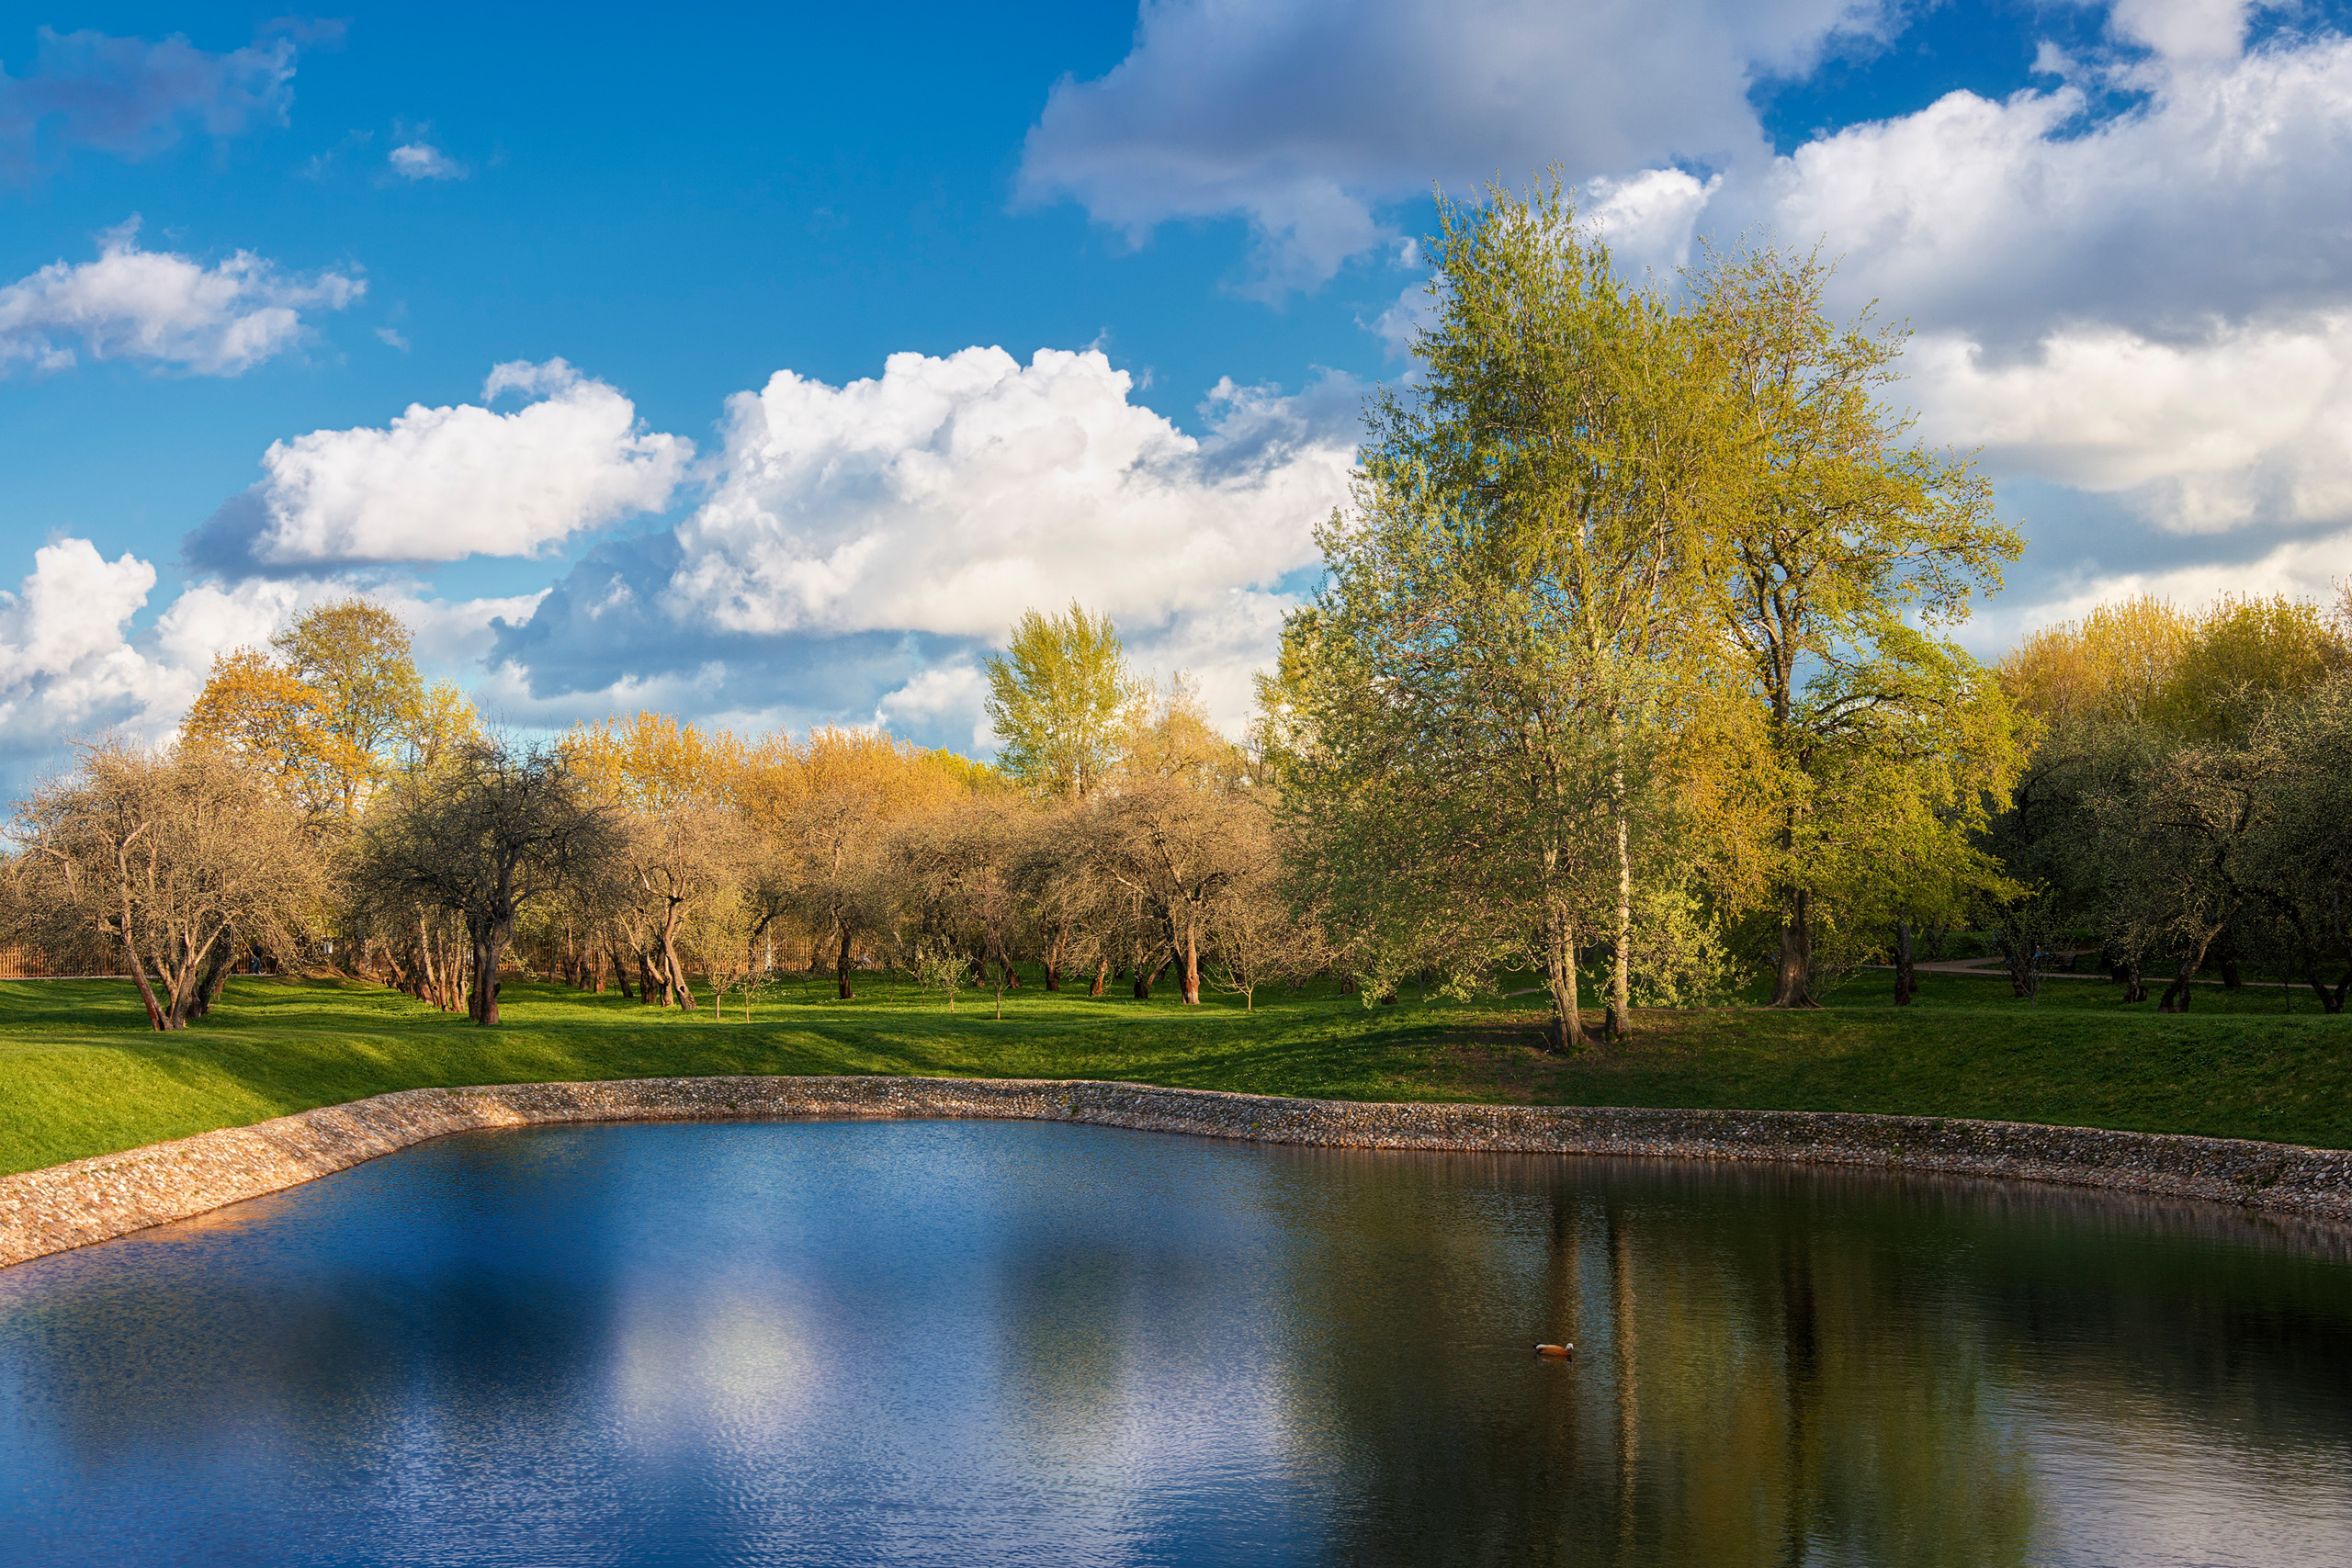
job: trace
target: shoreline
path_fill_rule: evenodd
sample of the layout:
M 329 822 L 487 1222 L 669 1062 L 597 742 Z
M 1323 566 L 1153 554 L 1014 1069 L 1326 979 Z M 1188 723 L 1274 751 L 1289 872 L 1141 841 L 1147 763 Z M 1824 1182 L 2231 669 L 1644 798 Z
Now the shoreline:
M 110 1239 L 290 1188 L 438 1136 L 487 1128 L 596 1122 L 891 1118 L 1043 1120 L 1312 1146 L 1788 1163 L 1995 1178 L 2185 1199 L 2352 1225 L 2352 1151 L 2199 1136 L 1860 1112 L 1692 1111 L 1308 1100 L 1086 1080 L 764 1076 L 602 1080 L 403 1090 L 0 1178 L 0 1268 Z

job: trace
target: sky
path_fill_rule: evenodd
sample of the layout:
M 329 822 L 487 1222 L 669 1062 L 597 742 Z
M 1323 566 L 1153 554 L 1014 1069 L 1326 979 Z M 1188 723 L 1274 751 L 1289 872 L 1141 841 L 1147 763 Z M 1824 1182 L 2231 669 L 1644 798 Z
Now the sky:
M 53 6 L 0 18 L 0 774 L 33 777 L 96 734 L 168 735 L 220 652 L 264 641 L 309 604 L 367 591 L 408 616 L 426 671 L 464 684 L 495 722 L 528 731 L 650 706 L 747 729 L 876 723 L 919 742 L 989 751 L 978 663 L 1023 610 L 1080 603 L 1112 615 L 1143 669 L 1192 674 L 1219 721 L 1238 728 L 1285 614 L 1316 582 L 1315 525 L 1344 499 L 1365 393 L 1410 371 L 1404 343 L 1424 301 L 1430 195 L 1560 170 L 1628 273 L 1669 277 L 1705 246 L 1766 239 L 1838 258 L 1834 304 L 1911 327 L 1901 400 L 1927 440 L 1976 453 L 2028 550 L 1961 635 L 1981 656 L 2118 593 L 2326 592 L 2352 570 L 2352 51 L 2344 6 L 2152 0 L 2103 5 L 1778 0 L 1159 0 L 1134 6 L 355 6 L 323 17 L 192 5 Z

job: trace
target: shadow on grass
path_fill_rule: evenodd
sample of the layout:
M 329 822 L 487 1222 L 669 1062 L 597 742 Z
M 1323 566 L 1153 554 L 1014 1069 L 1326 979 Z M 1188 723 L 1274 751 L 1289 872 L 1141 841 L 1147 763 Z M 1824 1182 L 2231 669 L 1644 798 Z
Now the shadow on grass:
M 1894 1009 L 1884 983 L 1864 976 L 1817 1012 L 1784 1013 L 1748 1008 L 1637 1014 L 1635 1038 L 1564 1060 L 1540 1050 L 1541 997 L 1510 1005 L 1412 1001 L 1370 1010 L 1332 985 L 1261 998 L 1254 1013 L 1224 996 L 1188 1010 L 1168 989 L 1150 999 L 1046 993 L 1035 980 L 1006 996 L 1001 1022 L 989 993 L 961 993 L 955 1010 L 900 976 L 865 974 L 846 1003 L 821 979 L 758 1007 L 748 1023 L 734 998 L 717 1020 L 706 994 L 693 1014 L 510 978 L 503 991 L 503 1026 L 487 1031 L 383 988 L 349 983 L 236 978 L 210 1019 L 175 1035 L 154 1035 L 128 981 L 0 982 L 0 1171 L 20 1170 L 409 1087 L 739 1073 L 1121 1078 L 1179 1087 L 1327 1098 L 1855 1111 L 1963 1116 L 2188 1132 L 2352 1147 L 2352 1037 L 2345 1020 L 2271 1010 L 2215 988 L 2186 1017 L 2120 1007 L 2104 984 L 2052 981 L 2030 1008 L 1999 977 L 1929 975 L 1914 1008 Z

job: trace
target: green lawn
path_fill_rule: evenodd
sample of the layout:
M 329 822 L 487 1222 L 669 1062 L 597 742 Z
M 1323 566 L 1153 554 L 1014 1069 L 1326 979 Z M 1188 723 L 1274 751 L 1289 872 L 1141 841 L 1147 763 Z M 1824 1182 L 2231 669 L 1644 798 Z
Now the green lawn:
M 894 978 L 862 976 L 859 999 L 841 1003 L 820 983 L 764 1007 L 753 1023 L 689 1015 L 510 979 L 504 989 L 506 1025 L 486 1032 L 379 988 L 321 982 L 233 981 L 212 1018 L 176 1036 L 150 1033 L 128 981 L 0 981 L 0 1172 L 21 1170 L 402 1088 L 553 1079 L 752 1073 L 1091 1077 L 1325 1098 L 1859 1111 L 1999 1118 L 2352 1146 L 2352 1019 L 2323 1019 L 2306 992 L 2288 1014 L 2278 987 L 2199 987 L 2192 1014 L 2162 1017 L 2100 981 L 2052 980 L 2030 1008 L 1999 978 L 1931 974 L 1911 1010 L 1893 1009 L 1884 975 L 1863 975 L 1818 1012 L 1786 1014 L 1747 1009 L 1639 1014 L 1636 1040 L 1562 1061 L 1533 1049 L 1541 997 L 1473 1006 L 1413 999 L 1370 1010 L 1331 987 L 1261 998 L 1254 1015 L 1227 997 L 1188 1010 L 1166 987 L 1152 1001 L 1016 991 L 996 1022 L 987 994 L 964 993 L 952 1017 L 939 998 Z

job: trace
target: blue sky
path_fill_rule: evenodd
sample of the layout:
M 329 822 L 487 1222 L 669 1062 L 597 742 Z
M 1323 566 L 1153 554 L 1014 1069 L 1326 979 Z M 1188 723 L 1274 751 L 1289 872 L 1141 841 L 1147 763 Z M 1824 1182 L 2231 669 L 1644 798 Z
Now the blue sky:
M 220 650 L 262 638 L 306 603 L 360 585 L 403 606 L 426 660 L 513 725 L 550 725 L 647 703 L 745 726 L 881 720 L 922 740 L 984 749 L 973 660 L 1024 608 L 1080 599 L 1112 611 L 1151 668 L 1191 670 L 1229 723 L 1312 565 L 1311 526 L 1340 495 L 1363 389 L 1401 373 L 1431 180 L 1455 188 L 1559 163 L 1630 265 L 1672 269 L 1700 239 L 1767 231 L 1843 256 L 1843 307 L 1876 300 L 1917 329 L 1907 395 L 1932 439 L 1979 448 L 2031 550 L 1970 634 L 1982 652 L 2114 592 L 2323 591 L 2352 568 L 2352 56 L 2338 10 L 2169 0 L 2097 5 L 1881 5 L 1836 0 L 1163 1 L 1152 7 L 357 8 L 328 21 L 207 6 L 96 6 L 0 24 L 0 763 L 21 774 L 79 734 L 169 729 Z

